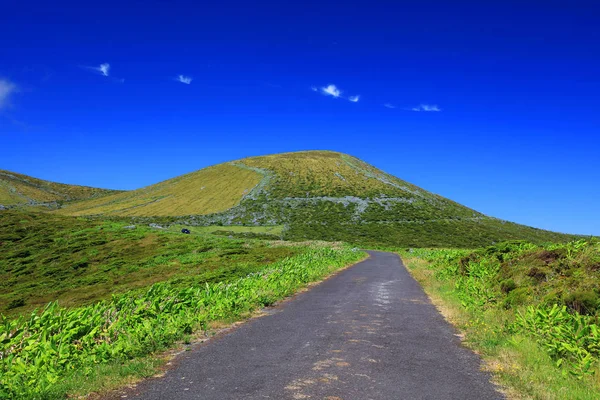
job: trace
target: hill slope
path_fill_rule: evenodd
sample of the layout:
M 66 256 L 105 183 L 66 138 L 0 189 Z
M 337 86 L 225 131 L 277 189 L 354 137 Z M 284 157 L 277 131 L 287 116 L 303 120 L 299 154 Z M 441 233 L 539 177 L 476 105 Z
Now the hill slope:
M 57 206 L 58 202 L 88 199 L 119 192 L 119 191 L 51 182 L 4 170 L 0 170 L 0 205 L 7 207 L 30 205 Z
M 134 191 L 71 204 L 58 211 L 63 214 L 135 217 L 167 223 L 173 222 L 194 225 L 286 225 L 285 237 L 292 239 L 309 239 L 343 240 L 356 243 L 405 246 L 478 246 L 509 239 L 524 239 L 536 242 L 569 240 L 571 236 L 536 229 L 491 218 L 478 212 L 392 176 L 352 156 L 328 151 L 306 151 L 248 158 L 218 165 Z
M 145 216 L 178 216 L 194 214 L 206 214 L 224 211 L 238 204 L 244 195 L 249 192 L 261 182 L 262 176 L 256 172 L 227 164 L 220 164 L 165 181 L 137 190 L 84 201 L 72 204 L 58 212 L 62 214 L 75 215 Z

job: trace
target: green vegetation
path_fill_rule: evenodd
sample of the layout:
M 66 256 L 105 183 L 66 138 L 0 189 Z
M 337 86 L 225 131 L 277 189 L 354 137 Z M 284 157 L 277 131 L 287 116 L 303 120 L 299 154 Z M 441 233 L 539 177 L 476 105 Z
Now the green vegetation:
M 184 228 L 190 230 L 192 234 L 207 234 L 209 233 L 214 234 L 215 232 L 224 231 L 224 230 L 238 234 L 246 234 L 263 235 L 281 236 L 283 233 L 284 227 L 283 225 L 265 226 L 243 226 L 233 225 L 225 226 L 221 225 L 201 226 L 171 225 L 168 227 L 168 231 L 179 232 Z
M 411 270 L 447 314 L 467 334 L 467 343 L 480 351 L 503 382 L 525 396 L 537 398 L 598 398 L 600 394 L 600 336 L 597 319 L 600 315 L 600 244 L 591 239 L 545 231 L 495 219 L 407 183 L 353 157 L 335 152 L 311 151 L 250 158 L 214 166 L 140 189 L 124 193 L 48 182 L 0 170 L 0 204 L 14 208 L 0 211 L 0 397 L 25 398 L 61 398 L 116 384 L 131 375 L 145 376 L 153 372 L 158 362 L 151 355 L 208 328 L 215 321 L 230 322 L 241 318 L 362 257 L 346 245 L 298 242 L 309 240 L 343 241 L 369 247 L 451 247 L 455 250 L 414 250 L 402 253 Z M 58 210 L 41 213 L 31 212 L 35 207 Z M 494 245 L 507 239 L 515 242 Z M 181 234 L 182 227 L 192 234 Z M 457 250 L 478 247 L 482 250 Z
M 70 204 L 57 212 L 64 214 L 87 215 L 145 224 L 153 222 L 165 225 L 208 226 L 224 226 L 219 230 L 236 232 L 237 227 L 285 226 L 281 233 L 270 233 L 288 240 L 340 240 L 365 246 L 470 247 L 485 246 L 505 240 L 522 239 L 537 243 L 552 241 L 565 242 L 577 237 L 532 228 L 488 217 L 480 213 L 387 174 L 349 155 L 326 151 L 307 151 L 249 158 L 215 166 L 136 191 Z
M 124 362 L 162 349 L 206 327 L 211 321 L 231 321 L 246 317 L 259 308 L 270 305 L 314 281 L 318 280 L 340 268 L 363 258 L 364 254 L 347 247 L 314 247 L 304 249 L 301 254 L 278 261 L 265 268 L 233 281 L 199 285 L 189 285 L 184 289 L 165 283 L 156 284 L 146 291 L 114 295 L 111 299 L 81 308 L 65 309 L 52 302 L 40 313 L 12 321 L 4 319 L 0 323 L 0 374 L 2 378 L 0 397 L 29 398 L 62 398 L 66 393 L 60 383 L 72 373 L 92 372 L 95 366 L 118 360 Z
M 88 304 L 132 289 L 149 286 L 154 283 L 168 280 L 181 287 L 237 279 L 264 267 L 268 263 L 296 254 L 300 250 L 293 247 L 270 247 L 266 242 L 237 240 L 205 234 L 190 235 L 142 226 L 129 229 L 122 223 L 92 221 L 43 213 L 26 213 L 8 210 L 0 213 L 0 313 L 11 315 L 27 312 L 56 300 L 65 306 Z M 262 228 L 267 232 L 277 230 Z
M 548 241 L 563 242 L 579 238 L 574 235 L 567 235 L 533 228 L 488 217 L 482 217 L 471 219 L 451 218 L 398 221 L 385 221 L 391 216 L 380 212 L 381 220 L 377 220 L 375 211 L 359 223 L 353 223 L 348 215 L 341 212 L 320 212 L 326 205 L 313 209 L 303 209 L 297 214 L 292 214 L 295 223 L 291 223 L 284 237 L 290 240 L 312 239 L 344 241 L 361 245 L 375 247 L 381 245 L 404 247 L 443 247 L 466 248 L 480 247 L 507 240 L 516 240 L 526 238 L 533 243 L 543 243 Z M 394 215 L 407 215 L 410 211 L 399 213 Z
M 227 164 L 221 164 L 184 175 L 137 190 L 70 204 L 57 212 L 62 214 L 73 215 L 161 216 L 177 216 L 193 214 L 205 214 L 214 213 L 226 210 L 238 204 L 242 198 L 246 194 L 261 181 L 262 176 L 256 172 Z
M 540 230 L 492 218 L 391 176 L 351 156 L 333 152 L 311 151 L 250 158 L 214 166 L 134 191 L 125 193 L 51 183 L 0 170 L 0 203 L 16 209 L 0 210 L 0 397 L 27 398 L 60 398 L 124 381 L 126 376 L 151 374 L 158 362 L 150 355 L 209 327 L 213 321 L 229 322 L 241 318 L 362 257 L 345 244 L 285 243 L 279 239 L 342 241 L 368 247 L 452 247 L 456 250 L 413 250 L 402 254 L 414 274 L 467 336 L 467 343 L 485 355 L 503 383 L 531 398 L 597 398 L 600 393 L 600 335 L 598 326 L 600 290 L 600 245 L 592 239 Z M 25 212 L 24 204 L 59 209 L 46 213 Z M 529 242 L 494 243 L 524 239 Z M 184 227 L 192 232 L 188 235 L 180 232 Z M 478 247 L 483 250 L 457 250 Z
M 63 202 L 100 197 L 109 194 L 118 193 L 118 191 L 81 186 L 63 184 L 51 182 L 12 172 L 0 170 L 0 205 L 8 207 L 21 206 L 25 205 L 30 206 L 42 205 L 56 208 Z
M 438 250 L 414 249 L 400 252 L 408 267 L 442 311 L 466 336 L 466 343 L 480 352 L 488 362 L 489 369 L 494 372 L 502 383 L 526 398 L 545 399 L 600 399 L 600 302 L 600 243 L 594 240 L 586 241 L 580 240 L 564 244 L 535 245 L 525 242 L 508 242 L 478 250 Z
M 233 163 L 264 170 L 270 172 L 271 178 L 265 189 L 269 193 L 270 197 L 280 199 L 294 197 L 302 198 L 311 197 L 336 197 L 355 196 L 363 198 L 384 196 L 393 197 L 412 198 L 418 196 L 436 198 L 441 201 L 449 201 L 383 172 L 369 165 L 354 157 L 340 153 L 328 151 L 306 151 L 300 152 L 286 153 L 242 159 Z

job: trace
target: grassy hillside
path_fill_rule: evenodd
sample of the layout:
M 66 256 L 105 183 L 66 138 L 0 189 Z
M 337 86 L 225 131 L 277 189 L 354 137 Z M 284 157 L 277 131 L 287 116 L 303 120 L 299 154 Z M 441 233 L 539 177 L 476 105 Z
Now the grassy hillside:
M 113 193 L 117 193 L 119 191 L 80 186 L 55 183 L 8 171 L 0 170 L 0 205 L 7 207 L 26 205 L 42 205 L 55 207 L 61 202 L 94 198 Z
M 243 196 L 247 193 L 261 181 L 262 176 L 254 171 L 244 169 L 228 164 L 221 164 L 188 174 L 137 190 L 113 195 L 72 204 L 58 212 L 62 214 L 75 215 L 106 215 L 129 216 L 177 216 L 195 214 L 206 214 L 220 212 L 228 209 L 239 203 Z
M 307 151 L 248 158 L 211 167 L 139 190 L 68 205 L 57 212 L 73 215 L 97 215 L 103 217 L 135 217 L 142 221 L 156 220 L 167 224 L 174 223 L 192 225 L 255 225 L 262 226 L 285 225 L 283 236 L 289 239 L 310 239 L 339 240 L 366 245 L 374 245 L 470 247 L 483 246 L 510 239 L 524 239 L 539 243 L 547 241 L 566 241 L 575 237 L 536 229 L 491 218 L 476 211 L 392 176 L 352 156 L 328 151 Z
M 385 173 L 354 157 L 341 153 L 326 151 L 306 151 L 247 158 L 233 163 L 269 171 L 272 175 L 267 188 L 273 198 L 334 196 L 335 197 L 356 196 L 364 198 L 385 196 L 410 198 L 417 197 L 435 197 L 435 196 L 411 184 Z M 445 200 L 439 196 L 438 200 Z
M 109 297 L 113 294 L 147 286 L 160 281 L 170 281 L 181 286 L 239 278 L 276 260 L 296 254 L 297 249 L 293 247 L 269 247 L 264 242 L 238 240 L 206 234 L 190 235 L 142 226 L 129 229 L 122 223 L 98 222 L 42 213 L 26 213 L 18 211 L 0 211 L 0 314 L 10 315 L 23 313 L 56 300 L 65 306 L 86 304 Z
M 524 242 L 505 243 L 477 250 L 440 250 L 416 249 L 401 252 L 402 257 L 413 274 L 425 288 L 439 308 L 465 335 L 465 342 L 482 354 L 490 371 L 495 373 L 500 382 L 519 394 L 514 398 L 549 399 L 600 399 L 600 255 L 600 242 L 593 239 L 576 241 L 565 244 L 549 244 L 538 246 Z

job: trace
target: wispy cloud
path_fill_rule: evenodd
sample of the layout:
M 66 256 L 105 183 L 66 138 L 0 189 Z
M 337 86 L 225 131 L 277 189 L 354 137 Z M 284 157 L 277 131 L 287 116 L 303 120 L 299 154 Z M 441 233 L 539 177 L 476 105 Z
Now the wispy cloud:
M 388 103 L 383 104 L 384 107 L 391 109 L 395 109 L 396 107 L 395 105 Z
M 125 79 L 112 76 L 111 73 L 111 65 L 108 63 L 103 63 L 98 66 L 90 66 L 80 65 L 80 69 L 81 68 L 92 71 L 105 77 L 108 77 L 111 82 L 123 84 L 125 81 Z
M 335 98 L 341 98 L 355 103 L 360 100 L 360 95 L 355 95 L 346 97 L 342 95 L 343 91 L 339 89 L 336 85 L 332 84 L 328 84 L 330 85 L 324 86 L 319 88 L 315 86 L 311 86 L 311 91 L 318 92 L 322 94 L 327 96 L 331 96 Z
M 0 110 L 8 106 L 9 102 L 11 96 L 18 91 L 17 85 L 13 83 L 6 79 L 0 79 Z
M 178 75 L 177 80 L 177 81 L 188 85 L 192 83 L 193 78 L 188 76 L 182 75 Z
M 111 67 L 109 63 L 103 63 L 98 66 L 81 66 L 81 68 L 87 69 L 93 71 L 94 71 L 106 77 L 110 76 L 110 69 Z
M 429 112 L 438 112 L 442 111 L 437 105 L 421 104 L 419 106 L 410 108 L 411 111 L 422 112 L 420 111 Z

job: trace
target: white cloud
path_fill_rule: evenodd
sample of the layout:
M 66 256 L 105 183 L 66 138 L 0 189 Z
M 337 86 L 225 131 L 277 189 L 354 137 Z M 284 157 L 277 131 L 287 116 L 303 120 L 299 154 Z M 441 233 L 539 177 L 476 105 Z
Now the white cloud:
M 422 104 L 421 107 L 424 110 L 422 111 L 427 111 L 438 112 L 442 110 L 436 105 L 430 105 Z
M 392 109 L 396 108 L 397 107 L 389 103 L 385 103 L 385 104 L 382 105 L 387 108 Z
M 185 84 L 190 85 L 193 79 L 193 78 L 188 76 L 182 75 L 178 75 L 177 80 L 178 81 Z
M 419 106 L 411 108 L 410 110 L 412 111 L 421 112 L 419 111 L 430 112 L 438 112 L 442 111 L 437 105 L 421 104 Z
M 109 76 L 110 66 L 110 64 L 106 63 L 102 63 L 98 68 L 99 71 L 105 76 Z
M 342 91 L 337 86 L 333 84 L 328 84 L 330 85 L 318 88 L 315 86 L 311 86 L 311 90 L 315 92 L 319 92 L 324 95 L 329 96 L 336 98 L 341 98 L 355 103 L 360 100 L 360 95 L 348 96 L 349 97 L 342 96 Z
M 340 97 L 342 92 L 334 84 L 330 84 L 330 85 L 321 88 L 321 92 L 326 95 L 330 95 L 336 98 Z
M 18 91 L 18 87 L 13 83 L 9 81 L 4 79 L 0 79 L 0 110 L 9 105 L 9 99 L 11 95 Z

